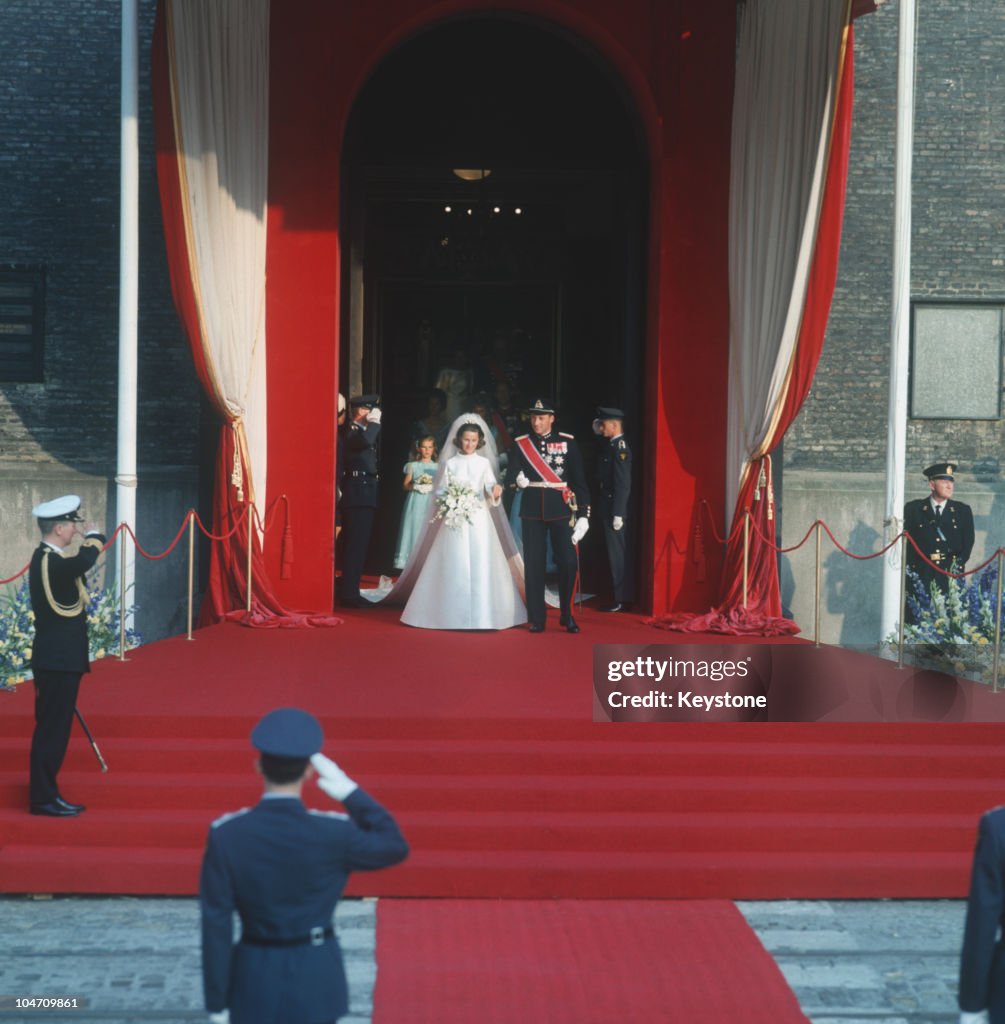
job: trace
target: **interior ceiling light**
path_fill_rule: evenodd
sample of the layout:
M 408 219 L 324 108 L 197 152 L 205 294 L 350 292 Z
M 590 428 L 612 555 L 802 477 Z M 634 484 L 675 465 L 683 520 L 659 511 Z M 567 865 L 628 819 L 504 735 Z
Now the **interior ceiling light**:
M 471 182 L 483 180 L 491 175 L 491 170 L 487 169 L 459 169 L 455 168 L 452 172 L 454 175 L 462 180 Z

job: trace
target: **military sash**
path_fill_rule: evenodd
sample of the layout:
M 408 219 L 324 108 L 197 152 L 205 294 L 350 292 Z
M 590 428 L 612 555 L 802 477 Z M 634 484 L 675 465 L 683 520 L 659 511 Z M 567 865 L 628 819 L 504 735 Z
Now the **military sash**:
M 527 434 L 517 439 L 516 443 L 520 448 L 530 466 L 543 479 L 536 485 L 557 489 L 562 488 L 562 500 L 575 512 L 577 506 L 574 493 L 568 485 L 543 458 Z M 531 482 L 530 486 L 535 486 L 535 482 Z

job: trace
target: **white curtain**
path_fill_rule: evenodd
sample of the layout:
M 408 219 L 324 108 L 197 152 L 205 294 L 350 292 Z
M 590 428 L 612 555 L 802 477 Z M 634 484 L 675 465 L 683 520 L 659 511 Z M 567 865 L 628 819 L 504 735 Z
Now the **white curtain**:
M 181 189 L 187 243 L 206 363 L 219 411 L 234 423 L 238 444 L 246 446 L 252 481 L 240 481 L 263 515 L 267 467 L 265 296 L 266 222 L 268 163 L 269 33 L 270 0 L 169 0 L 166 9 L 175 128 L 180 154 Z
M 727 508 L 731 514 L 748 461 L 765 453 L 761 449 L 781 411 L 798 338 L 822 200 L 850 0 L 749 0 L 741 7 L 733 116 L 729 224 L 730 335 L 729 412 L 727 439 Z

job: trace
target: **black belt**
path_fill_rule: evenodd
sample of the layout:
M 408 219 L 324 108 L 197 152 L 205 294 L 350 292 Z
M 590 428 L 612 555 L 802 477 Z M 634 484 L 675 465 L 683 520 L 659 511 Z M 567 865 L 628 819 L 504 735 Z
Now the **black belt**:
M 308 935 L 289 938 L 271 938 L 249 935 L 241 935 L 241 943 L 257 946 L 270 947 L 292 947 L 304 945 L 321 945 L 328 939 L 334 937 L 334 928 L 330 926 L 326 928 L 314 927 Z

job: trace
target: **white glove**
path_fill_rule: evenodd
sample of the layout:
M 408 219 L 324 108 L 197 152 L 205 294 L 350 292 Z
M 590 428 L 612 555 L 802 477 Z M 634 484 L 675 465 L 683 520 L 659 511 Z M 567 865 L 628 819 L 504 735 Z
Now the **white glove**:
M 354 792 L 358 787 L 336 763 L 321 753 L 318 753 L 309 758 L 318 775 L 317 784 L 327 795 L 341 802 Z
M 593 432 L 597 435 L 602 435 L 603 425 L 602 420 L 596 419 L 592 423 L 592 428 Z
M 618 516 L 614 516 L 612 522 L 612 529 L 615 531 L 620 531 L 624 525 L 624 521 L 622 517 Z
M 214 1013 L 209 1013 L 208 1018 L 211 1024 L 229 1024 L 230 1020 L 229 1013 L 229 1009 L 225 1009 L 222 1011 Z
M 377 406 L 368 411 L 366 418 L 367 422 L 370 423 L 380 424 L 381 420 L 381 410 Z
M 589 529 L 589 522 L 587 518 L 581 517 L 576 521 L 572 536 L 572 541 L 573 545 L 578 545 Z
M 525 489 L 530 483 L 529 479 L 522 470 L 516 475 L 515 482 L 518 489 Z
M 960 1011 L 959 1024 L 989 1024 L 989 1011 L 987 1009 L 976 1012 L 964 1011 Z

